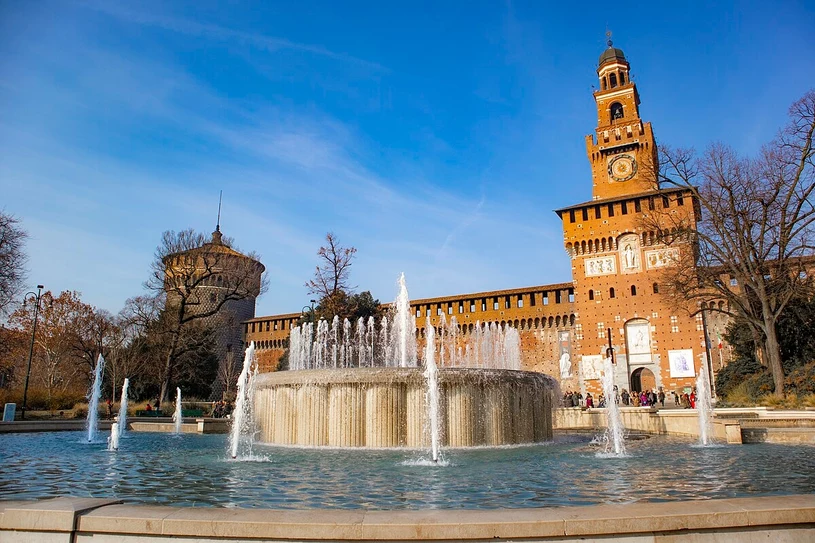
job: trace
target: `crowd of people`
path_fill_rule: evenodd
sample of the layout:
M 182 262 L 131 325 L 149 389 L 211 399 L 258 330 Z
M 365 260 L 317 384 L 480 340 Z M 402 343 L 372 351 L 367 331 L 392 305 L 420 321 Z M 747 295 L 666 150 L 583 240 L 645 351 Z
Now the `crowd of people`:
M 657 391 L 651 389 L 640 391 L 634 391 L 630 392 L 623 388 L 620 392 L 615 384 L 614 389 L 616 403 L 623 406 L 644 407 L 665 407 L 666 394 L 661 386 Z M 581 407 L 590 408 L 595 407 L 604 408 L 607 400 L 601 392 L 596 398 L 588 391 L 585 396 L 581 392 L 568 390 L 563 396 L 562 403 L 564 407 Z M 694 389 L 689 393 L 679 393 L 675 391 L 671 392 L 673 399 L 674 406 L 686 409 L 694 409 L 696 405 L 696 390 Z

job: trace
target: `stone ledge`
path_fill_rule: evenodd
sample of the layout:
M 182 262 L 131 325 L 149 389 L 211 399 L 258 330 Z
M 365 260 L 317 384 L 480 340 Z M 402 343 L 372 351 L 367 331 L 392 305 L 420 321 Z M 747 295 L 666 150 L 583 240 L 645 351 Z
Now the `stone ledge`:
M 56 532 L 71 532 L 75 530 L 76 519 L 84 513 L 99 508 L 114 504 L 121 504 L 122 500 L 112 499 L 80 498 L 57 498 L 53 499 L 24 503 L 16 502 L 12 505 L 3 506 L 3 513 L 0 522 L 0 532 L 10 530 Z
M 815 494 L 748 498 L 533 509 L 478 510 L 369 511 L 357 510 L 275 510 L 171 507 L 121 504 L 115 500 L 64 498 L 25 503 L 0 502 L 0 540 L 14 540 L 12 533 L 26 532 L 73 532 L 84 537 L 105 534 L 116 539 L 170 537 L 210 540 L 229 538 L 240 540 L 267 539 L 431 541 L 436 540 L 475 540 L 521 538 L 544 540 L 550 538 L 609 538 L 711 532 L 731 533 L 738 542 L 738 533 L 754 530 L 785 531 L 799 528 L 815 534 Z

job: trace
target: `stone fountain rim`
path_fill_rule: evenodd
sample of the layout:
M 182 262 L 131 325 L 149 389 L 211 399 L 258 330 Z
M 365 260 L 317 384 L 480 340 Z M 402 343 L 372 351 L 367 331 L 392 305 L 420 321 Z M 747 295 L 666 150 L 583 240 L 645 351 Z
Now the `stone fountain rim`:
M 419 367 L 404 368 L 400 367 L 364 367 L 362 368 L 316 369 L 306 370 L 290 370 L 257 374 L 254 385 L 256 389 L 286 385 L 304 386 L 309 385 L 364 384 L 386 384 L 397 383 L 425 385 L 424 369 Z M 439 368 L 439 382 L 444 383 L 483 384 L 521 384 L 545 386 L 552 386 L 557 383 L 551 376 L 538 372 L 506 369 L 460 368 Z

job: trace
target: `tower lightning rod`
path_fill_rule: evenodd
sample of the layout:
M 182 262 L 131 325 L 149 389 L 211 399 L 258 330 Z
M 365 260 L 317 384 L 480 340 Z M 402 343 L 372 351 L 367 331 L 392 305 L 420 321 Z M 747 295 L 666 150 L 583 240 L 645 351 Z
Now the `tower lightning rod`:
M 216 231 L 220 231 L 220 216 L 221 212 L 222 194 L 222 189 L 219 194 L 219 200 L 218 213 L 216 227 Z

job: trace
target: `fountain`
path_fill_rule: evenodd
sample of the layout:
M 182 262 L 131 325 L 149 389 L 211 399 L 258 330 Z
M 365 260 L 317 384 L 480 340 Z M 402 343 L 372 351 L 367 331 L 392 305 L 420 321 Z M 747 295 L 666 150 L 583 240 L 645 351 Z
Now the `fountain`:
M 242 447 L 247 454 L 251 455 L 252 444 L 254 437 L 253 418 L 252 414 L 254 383 L 258 367 L 252 374 L 252 366 L 255 362 L 255 347 L 253 341 L 246 351 L 242 370 L 237 382 L 237 393 L 235 409 L 232 414 L 232 423 L 229 442 L 231 458 L 236 459 Z
M 427 391 L 426 396 L 427 410 L 427 414 L 430 427 L 431 441 L 431 457 L 433 462 L 438 463 L 439 459 L 439 399 L 438 370 L 435 361 L 435 352 L 434 329 L 428 317 L 427 322 L 427 341 L 425 353 L 425 370 L 424 375 L 427 381 Z
M 624 441 L 624 430 L 616 392 L 614 382 L 614 367 L 611 357 L 607 357 L 604 361 L 604 368 L 602 380 L 603 390 L 605 400 L 607 419 L 607 427 L 604 439 L 605 447 L 604 454 L 619 457 L 626 456 L 626 451 Z
M 175 405 L 175 410 L 173 415 L 174 427 L 174 433 L 179 436 L 182 432 L 183 415 L 182 414 L 181 389 L 177 386 L 177 393 Z
M 554 379 L 541 373 L 520 371 L 520 336 L 515 328 L 477 322 L 459 326 L 455 318 L 417 331 L 403 275 L 399 278 L 399 293 L 388 315 L 379 321 L 359 319 L 355 324 L 335 318 L 292 328 L 290 337 L 289 370 L 259 375 L 253 384 L 260 441 L 268 444 L 341 447 L 383 447 L 434 448 L 436 458 L 440 447 L 494 446 L 551 440 Z M 437 382 L 436 431 L 429 434 L 431 399 L 426 384 L 432 378 Z M 425 365 L 432 361 L 437 371 L 417 367 L 417 337 L 425 337 Z
M 101 354 L 99 354 L 94 373 L 94 377 L 89 398 L 89 402 L 86 426 L 87 434 L 87 441 L 92 442 L 96 440 L 98 429 L 98 412 L 101 395 L 101 389 L 103 377 L 105 360 Z
M 696 408 L 698 417 L 699 431 L 699 444 L 705 446 L 711 444 L 712 423 L 711 418 L 712 412 L 712 406 L 711 389 L 705 365 L 703 364 L 697 377 L 696 384 Z
M 111 433 L 108 439 L 108 451 L 117 451 L 119 447 L 120 429 L 119 423 L 115 422 L 111 426 Z
M 129 379 L 125 378 L 122 386 L 120 402 L 120 407 L 118 417 L 118 432 L 120 438 L 126 433 L 127 419 L 128 397 Z

